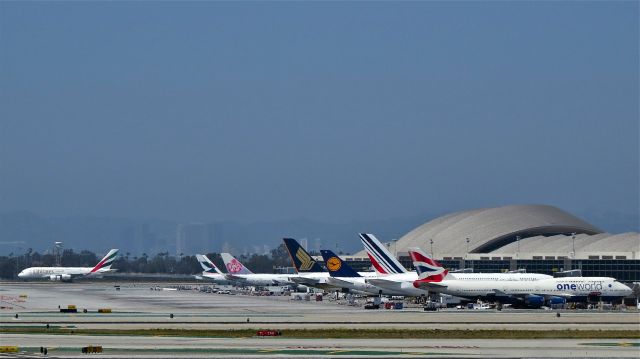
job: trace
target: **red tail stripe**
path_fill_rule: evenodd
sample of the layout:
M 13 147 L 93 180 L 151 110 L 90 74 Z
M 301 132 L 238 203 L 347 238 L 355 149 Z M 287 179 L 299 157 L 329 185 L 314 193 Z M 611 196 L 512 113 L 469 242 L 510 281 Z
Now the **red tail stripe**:
M 368 257 L 369 257 L 372 264 L 376 270 L 378 272 L 382 274 L 388 274 L 384 269 L 371 255 L 372 254 L 367 253 Z

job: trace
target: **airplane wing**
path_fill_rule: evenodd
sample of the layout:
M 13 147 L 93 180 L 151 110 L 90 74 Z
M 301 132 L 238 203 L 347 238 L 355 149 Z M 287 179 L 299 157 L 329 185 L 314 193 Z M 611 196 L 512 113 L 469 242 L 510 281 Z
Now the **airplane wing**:
M 342 279 L 339 279 L 335 277 L 328 277 L 327 280 L 328 283 L 335 286 L 342 287 L 349 287 L 353 286 L 353 283 Z
M 401 282 L 380 278 L 366 278 L 365 282 L 384 289 L 394 290 L 400 288 L 402 284 Z
M 445 289 L 449 286 L 441 284 L 440 284 L 436 282 L 416 282 L 419 284 L 419 288 L 424 289 L 429 289 L 436 290 L 441 289 L 439 290 Z
M 295 283 L 299 284 L 312 285 L 319 284 L 321 280 L 317 279 L 301 277 L 289 277 L 289 280 Z

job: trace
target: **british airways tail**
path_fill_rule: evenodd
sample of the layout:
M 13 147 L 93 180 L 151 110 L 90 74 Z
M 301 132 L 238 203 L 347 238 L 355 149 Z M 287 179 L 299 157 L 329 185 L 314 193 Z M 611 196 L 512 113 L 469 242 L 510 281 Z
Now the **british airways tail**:
M 329 250 L 321 250 L 321 253 L 331 277 L 361 277 L 358 273 L 345 262 L 336 255 L 336 254 Z
M 117 254 L 119 250 L 117 249 L 111 249 L 103 259 L 94 267 L 91 270 L 88 274 L 92 274 L 98 272 L 107 272 L 112 270 L 110 268 L 116 258 Z
M 322 268 L 311 256 L 295 239 L 289 238 L 283 238 L 283 240 L 294 266 L 298 273 L 325 272 Z
M 444 267 L 419 248 L 409 248 L 409 254 L 418 275 L 418 280 L 414 281 L 414 285 L 421 282 L 441 282 L 449 272 Z
M 211 273 L 223 274 L 219 269 L 206 255 L 196 254 L 196 257 L 198 261 L 203 269 L 204 272 Z
M 372 264 L 376 271 L 381 274 L 390 274 L 405 273 L 408 271 L 402 265 L 373 234 L 360 233 L 359 236 L 366 250 Z
M 220 253 L 228 273 L 233 275 L 242 274 L 254 274 L 247 268 L 239 261 L 230 254 L 228 253 Z

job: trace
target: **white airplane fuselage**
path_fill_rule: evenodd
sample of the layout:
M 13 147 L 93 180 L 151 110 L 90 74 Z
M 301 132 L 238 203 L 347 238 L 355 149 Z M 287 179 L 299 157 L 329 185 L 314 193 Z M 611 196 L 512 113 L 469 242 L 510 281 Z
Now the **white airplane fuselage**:
M 418 280 L 418 275 L 415 271 L 402 273 L 383 275 L 379 275 L 367 278 L 366 282 L 378 287 L 382 290 L 382 294 L 391 295 L 416 296 L 426 295 L 428 293 L 424 289 L 416 288 L 413 284 L 414 280 Z M 534 281 L 553 278 L 552 276 L 542 274 L 530 273 L 448 273 L 444 280 L 459 281 L 478 281 L 482 282 L 491 281 Z M 344 280 L 347 278 L 339 278 Z
M 18 278 L 27 280 L 30 279 L 48 279 L 53 280 L 68 281 L 75 277 L 86 276 L 94 276 L 98 277 L 106 273 L 111 272 L 114 270 L 106 269 L 102 269 L 95 272 L 91 273 L 93 267 L 31 267 L 23 270 L 18 274 Z
M 529 296 L 541 296 L 546 298 L 555 297 L 563 298 L 569 301 L 584 301 L 590 296 L 600 297 L 604 299 L 622 298 L 631 294 L 631 289 L 613 278 L 605 277 L 567 277 L 565 278 L 558 278 L 544 279 L 532 281 L 483 280 L 475 281 L 445 280 L 431 284 L 428 289 L 437 292 L 465 298 L 498 298 L 502 296 L 509 296 L 515 298 L 525 298 Z

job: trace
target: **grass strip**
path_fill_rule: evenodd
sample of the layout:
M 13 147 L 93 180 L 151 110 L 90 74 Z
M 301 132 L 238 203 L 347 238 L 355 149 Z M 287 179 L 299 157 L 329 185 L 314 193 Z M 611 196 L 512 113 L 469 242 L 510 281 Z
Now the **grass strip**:
M 427 329 L 375 329 L 327 328 L 325 329 L 289 329 L 281 330 L 282 337 L 291 338 L 314 338 L 361 339 L 498 339 L 640 339 L 640 331 L 632 330 L 513 330 L 449 330 Z M 137 336 L 165 336 L 228 338 L 255 337 L 258 329 L 178 329 L 168 328 L 146 329 L 98 329 L 54 328 L 47 329 L 43 327 L 1 327 L 0 334 L 46 334 L 69 335 L 104 335 Z

